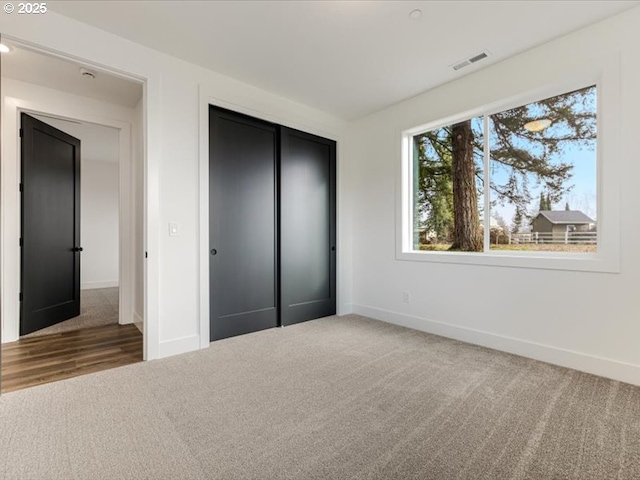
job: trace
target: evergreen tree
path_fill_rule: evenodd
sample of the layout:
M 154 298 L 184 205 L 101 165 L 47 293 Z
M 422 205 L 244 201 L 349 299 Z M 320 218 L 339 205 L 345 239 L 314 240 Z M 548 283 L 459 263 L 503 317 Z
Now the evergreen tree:
M 417 142 L 414 146 L 420 160 L 418 168 L 416 195 L 414 218 L 421 219 L 420 226 L 430 233 L 434 233 L 439 241 L 450 241 L 453 233 L 453 193 L 451 173 L 452 165 L 451 152 L 441 145 L 433 132 L 424 135 L 429 136 L 431 140 Z M 429 155 L 426 151 L 427 145 L 431 145 L 431 141 L 439 149 Z
M 543 192 L 540 192 L 539 209 L 539 211 L 543 211 L 547 210 L 546 198 L 545 197 Z
M 550 210 L 570 188 L 566 183 L 571 177 L 572 165 L 557 159 L 566 145 L 592 147 L 591 142 L 596 136 L 596 125 L 593 104 L 595 100 L 595 87 L 586 88 L 495 114 L 490 116 L 491 148 L 492 169 L 502 169 L 506 174 L 507 181 L 498 183 L 494 174 L 489 185 L 493 204 L 508 202 L 518 210 L 521 216 L 525 216 L 532 200 L 530 186 L 541 187 L 539 210 Z M 482 251 L 482 234 L 479 228 L 478 197 L 483 189 L 481 172 L 483 154 L 482 127 L 470 120 L 414 136 L 418 154 L 418 174 L 417 209 L 423 222 L 443 231 L 445 226 L 453 231 L 452 248 L 467 251 Z M 526 123 L 545 118 L 551 120 L 551 126 L 541 131 L 529 131 L 523 127 Z M 434 175 L 433 179 L 425 179 L 422 175 Z
M 565 207 L 565 211 L 570 211 L 570 207 L 568 202 L 566 202 Z
M 516 209 L 512 223 L 513 223 L 512 226 L 511 233 L 515 234 L 519 233 L 521 226 L 522 228 L 522 223 L 524 219 L 524 216 L 522 212 L 519 208 L 516 208 Z
M 476 185 L 476 168 L 474 160 L 474 134 L 470 120 L 453 125 L 452 130 L 452 163 L 454 214 L 454 236 L 451 250 L 474 251 L 481 251 L 483 247 L 482 233 L 480 226 L 478 208 L 478 197 Z M 488 212 L 485 221 L 489 223 Z

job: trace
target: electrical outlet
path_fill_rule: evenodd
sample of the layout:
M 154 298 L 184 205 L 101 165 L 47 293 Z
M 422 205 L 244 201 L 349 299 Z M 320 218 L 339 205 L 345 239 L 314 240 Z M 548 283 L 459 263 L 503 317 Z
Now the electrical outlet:
M 407 304 L 411 302 L 411 293 L 408 291 L 403 291 L 402 295 L 402 299 L 403 303 L 407 303 Z

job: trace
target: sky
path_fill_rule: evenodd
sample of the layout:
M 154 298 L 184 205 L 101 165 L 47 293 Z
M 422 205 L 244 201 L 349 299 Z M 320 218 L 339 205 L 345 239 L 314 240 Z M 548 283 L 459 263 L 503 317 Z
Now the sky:
M 565 185 L 571 187 L 570 191 L 565 196 L 562 201 L 553 205 L 553 210 L 563 210 L 567 201 L 571 210 L 580 210 L 594 220 L 597 218 L 596 199 L 596 154 L 595 149 L 591 151 L 573 147 L 567 147 L 560 160 L 573 165 L 572 171 L 573 175 Z M 513 205 L 506 203 L 502 205 L 497 205 L 491 210 L 503 217 L 509 226 L 516 211 Z M 529 207 L 530 214 L 538 210 L 539 203 L 539 195 L 542 188 L 531 188 L 533 199 Z M 494 182 L 503 183 L 507 180 L 507 173 L 502 169 L 496 169 L 492 177 Z

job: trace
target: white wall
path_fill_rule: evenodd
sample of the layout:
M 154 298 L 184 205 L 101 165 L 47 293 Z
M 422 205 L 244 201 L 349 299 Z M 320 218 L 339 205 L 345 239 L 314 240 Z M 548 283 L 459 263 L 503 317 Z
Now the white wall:
M 21 109 L 31 112 L 37 112 L 74 119 L 79 119 L 91 123 L 110 125 L 118 129 L 118 158 L 124 166 L 129 166 L 131 162 L 130 158 L 131 126 L 133 122 L 133 109 L 62 92 L 8 78 L 2 76 L 2 163 L 1 167 L 2 195 L 2 227 L 1 231 L 2 247 L 1 255 L 2 263 L 2 343 L 18 339 L 19 309 L 18 297 L 20 276 L 18 239 L 20 226 L 19 211 L 19 148 L 18 135 L 19 113 Z M 129 323 L 133 321 L 131 295 L 125 292 L 131 289 L 130 285 L 133 280 L 127 276 L 122 278 L 120 297 L 121 323 Z M 132 186 L 129 172 L 121 170 L 119 181 L 127 192 Z M 125 248 L 119 247 L 121 264 L 128 265 L 131 261 L 128 256 L 131 252 L 129 246 L 125 244 Z M 121 195 L 122 205 L 128 205 L 128 197 Z M 128 239 L 128 231 L 123 235 Z
M 637 290 L 640 280 L 640 223 L 636 212 L 640 201 L 640 151 L 637 147 L 637 133 L 640 129 L 640 57 L 636 48 L 640 43 L 640 8 L 636 9 L 559 39 L 401 103 L 352 124 L 347 135 L 350 166 L 348 183 L 354 194 L 353 257 L 354 311 L 384 320 L 509 351 L 640 385 L 640 297 Z M 399 193 L 400 131 L 514 96 L 592 62 L 615 60 L 619 54 L 619 79 L 620 109 L 617 121 L 620 145 L 612 145 L 613 136 L 601 138 L 606 143 L 604 162 L 618 162 L 622 168 L 607 173 L 619 177 L 619 191 L 600 191 L 604 199 L 620 196 L 622 224 L 620 230 L 606 232 L 620 241 L 620 273 L 615 274 L 408 261 L 396 260 L 396 219 Z M 403 290 L 412 292 L 411 304 L 402 303 Z M 606 116 L 615 102 L 602 105 Z M 614 158 L 605 155 L 613 149 L 621 153 Z
M 93 124 L 79 123 L 33 115 L 42 121 L 81 140 L 81 244 L 83 248 L 81 259 L 81 289 L 117 287 L 119 279 L 119 135 L 116 129 Z
M 145 337 L 147 358 L 151 359 L 201 348 L 199 281 L 200 268 L 209 260 L 199 258 L 199 237 L 207 232 L 199 232 L 199 88 L 206 88 L 227 104 L 251 111 L 257 116 L 270 116 L 282 124 L 341 139 L 344 122 L 316 110 L 144 47 L 49 11 L 46 16 L 37 19 L 14 15 L 0 15 L 0 30 L 4 37 L 13 37 L 104 66 L 146 79 L 146 193 L 146 250 L 150 253 L 145 264 L 147 283 L 145 314 Z M 349 241 L 345 236 L 349 219 L 340 216 L 338 250 L 338 309 L 343 312 L 350 301 L 345 280 Z M 181 236 L 168 237 L 168 222 L 180 223 Z M 339 193 L 339 213 L 348 201 L 348 192 L 342 184 Z M 339 170 L 344 167 L 341 142 L 339 142 L 338 158 Z
M 119 264 L 119 221 L 118 200 L 119 192 L 118 188 L 119 164 L 111 162 L 86 160 L 82 162 L 81 185 L 81 241 L 83 249 L 81 268 L 81 288 L 86 289 L 118 286 Z

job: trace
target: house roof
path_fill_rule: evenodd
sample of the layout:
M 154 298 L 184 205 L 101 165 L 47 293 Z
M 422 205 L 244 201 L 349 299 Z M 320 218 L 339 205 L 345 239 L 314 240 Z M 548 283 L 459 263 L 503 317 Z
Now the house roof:
M 540 211 L 538 215 L 541 215 L 545 217 L 553 224 L 582 224 L 595 223 L 595 221 L 579 210 L 562 210 L 558 211 Z

